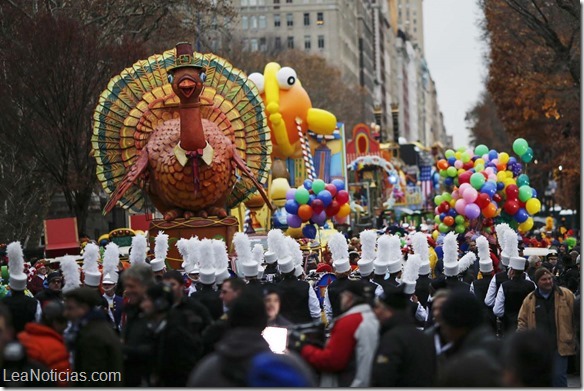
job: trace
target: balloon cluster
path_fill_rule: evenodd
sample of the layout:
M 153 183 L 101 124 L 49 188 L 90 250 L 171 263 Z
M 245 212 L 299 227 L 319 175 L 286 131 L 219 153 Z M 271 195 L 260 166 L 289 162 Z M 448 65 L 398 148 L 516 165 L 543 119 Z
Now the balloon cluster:
M 296 189 L 289 189 L 286 194 L 286 200 L 285 208 L 288 214 L 287 219 L 288 226 L 292 228 L 297 228 L 301 227 L 302 223 L 309 222 L 303 229 L 303 233 L 304 237 L 314 239 L 316 234 L 316 229 L 313 224 L 323 227 L 328 218 L 334 218 L 340 221 L 350 214 L 349 194 L 345 189 L 345 185 L 343 181 L 339 179 L 334 180 L 328 184 L 322 180 L 318 179 L 311 181 L 307 179 L 304 184 Z
M 537 197 L 537 191 L 530 186 L 529 177 L 522 172 L 523 167 L 516 157 L 510 157 L 508 153 L 489 149 L 484 145 L 478 145 L 474 150 L 462 148 L 445 151 L 445 159 L 438 160 L 437 166 L 446 188 L 453 190 L 434 197 L 436 215 L 435 219 L 439 231 L 445 233 L 453 230 L 458 233 L 463 233 L 469 225 L 469 221 L 481 218 L 483 226 L 490 227 L 495 223 L 494 219 L 511 224 L 522 232 L 527 232 L 535 225 L 532 216 L 541 210 L 541 204 Z M 525 164 L 533 160 L 533 152 L 524 139 L 520 138 L 513 143 L 513 150 Z

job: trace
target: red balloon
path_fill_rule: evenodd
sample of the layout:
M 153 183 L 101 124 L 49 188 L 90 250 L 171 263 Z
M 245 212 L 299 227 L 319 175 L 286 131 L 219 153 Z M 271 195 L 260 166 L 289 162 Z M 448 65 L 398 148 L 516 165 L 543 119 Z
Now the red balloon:
M 485 218 L 483 221 L 483 225 L 489 227 L 493 225 L 494 224 L 494 220 L 491 218 Z
M 339 206 L 339 207 L 343 205 L 349 201 L 349 193 L 345 190 L 340 190 L 336 195 L 335 200 L 338 202 Z
M 335 185 L 331 184 L 326 184 L 325 186 L 325 190 L 328 190 L 331 194 L 334 197 L 337 193 L 337 189 Z
M 307 221 L 312 217 L 313 213 L 313 209 L 309 205 L 305 204 L 300 206 L 298 209 L 297 215 L 301 218 L 303 222 Z
M 468 183 L 470 183 L 470 179 L 472 175 L 472 172 L 467 171 L 463 173 L 462 173 L 458 176 L 459 184 Z
M 450 205 L 447 201 L 443 201 L 445 202 L 441 203 L 442 211 L 443 212 L 445 213 L 449 211 L 450 209 Z
M 488 179 L 488 174 L 484 171 L 480 173 L 485 177 L 485 181 L 489 180 Z
M 498 203 L 502 201 L 502 198 L 500 194 L 496 193 L 493 197 L 493 202 L 494 200 L 497 204 Z
M 325 209 L 323 201 L 317 198 L 312 201 L 311 206 L 314 213 L 315 214 L 319 214 Z
M 339 201 L 333 200 L 331 203 L 325 210 L 328 217 L 332 217 L 336 215 L 339 212 L 341 204 L 340 206 L 338 202 Z
M 453 225 L 455 221 L 453 217 L 451 216 L 446 216 L 443 221 L 444 224 L 448 226 L 452 226 Z
M 482 193 L 480 193 L 475 201 L 476 204 L 482 209 L 486 207 L 490 202 L 491 200 L 488 194 Z
M 521 208 L 525 209 L 526 205 L 526 203 L 519 200 L 518 201 L 520 208 Z
M 517 185 L 511 184 L 510 186 L 509 184 L 505 190 L 507 196 L 507 200 L 517 200 L 517 199 L 519 192 Z
M 508 199 L 505 203 L 503 207 L 505 211 L 506 212 L 510 215 L 515 215 L 519 209 L 520 208 L 518 200 Z
M 468 170 L 472 169 L 474 167 L 474 163 L 472 160 L 468 162 L 463 164 L 463 169 Z

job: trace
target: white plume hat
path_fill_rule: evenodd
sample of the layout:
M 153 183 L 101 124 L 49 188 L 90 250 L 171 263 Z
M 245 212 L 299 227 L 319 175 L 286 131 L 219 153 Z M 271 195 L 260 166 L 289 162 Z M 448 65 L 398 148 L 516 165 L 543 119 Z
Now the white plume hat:
M 457 234 L 451 232 L 446 235 L 443 244 L 443 249 L 444 275 L 452 277 L 458 275 L 458 244 L 456 238 Z
M 7 247 L 8 264 L 9 278 L 9 285 L 12 290 L 17 291 L 23 291 L 26 289 L 28 278 L 27 274 L 24 273 L 24 257 L 22 249 L 20 242 L 16 241 L 11 243 Z
M 489 273 L 493 271 L 493 265 L 492 261 L 490 257 L 490 250 L 488 241 L 485 237 L 481 235 L 476 239 L 476 243 L 479 257 L 479 270 L 483 273 Z
M 407 294 L 413 294 L 415 291 L 416 283 L 419 275 L 418 272 L 420 265 L 420 256 L 417 254 L 410 254 L 407 261 L 405 262 L 404 269 L 401 279 L 401 283 L 405 284 L 405 288 L 404 292 Z
M 148 244 L 145 235 L 141 234 L 137 234 L 132 237 L 132 246 L 130 251 L 129 260 L 131 265 L 138 264 L 145 264 L 148 250 Z
M 78 264 L 73 256 L 66 255 L 62 257 L 60 261 L 60 265 L 62 272 L 64 281 L 64 285 L 62 289 L 63 292 L 67 292 L 74 289 L 78 288 L 81 284 L 80 279 L 80 269 Z
M 216 282 L 216 274 L 217 254 L 221 251 L 225 252 L 225 246 L 222 241 L 218 241 L 209 239 L 203 239 L 196 242 L 190 243 L 192 249 L 195 245 L 199 253 L 199 280 L 202 284 L 211 285 Z M 190 249 L 188 253 L 192 253 Z M 194 257 L 194 251 L 192 251 L 193 255 Z
M 412 240 L 412 246 L 414 250 L 414 253 L 420 255 L 420 267 L 418 271 L 418 275 L 427 275 L 431 273 L 431 268 L 429 260 L 429 248 L 427 236 L 423 232 L 419 232 L 414 234 Z
M 230 277 L 228 269 L 229 263 L 229 258 L 227 252 L 226 246 L 224 241 L 220 240 L 213 240 L 213 249 L 215 269 L 215 282 L 217 285 L 222 284 L 224 280 Z M 202 258 L 201 260 L 201 265 L 200 276 L 203 268 Z
M 351 270 L 348 249 L 348 244 L 343 234 L 337 232 L 332 235 L 328 242 L 328 246 L 331 252 L 332 257 L 333 261 L 333 267 L 336 273 L 343 273 Z
M 520 271 L 524 271 L 525 267 L 526 259 L 522 257 L 518 256 L 511 256 L 509 260 L 509 267 L 512 269 Z

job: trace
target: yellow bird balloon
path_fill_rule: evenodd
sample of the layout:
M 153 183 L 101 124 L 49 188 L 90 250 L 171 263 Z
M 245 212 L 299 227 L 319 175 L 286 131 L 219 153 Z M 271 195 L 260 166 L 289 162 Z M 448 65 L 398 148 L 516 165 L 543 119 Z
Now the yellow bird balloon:
M 255 83 L 265 104 L 273 146 L 272 157 L 277 158 L 298 158 L 302 156 L 297 127 L 297 118 L 301 123 L 302 131 L 305 135 L 307 128 L 318 134 L 327 135 L 333 133 L 337 121 L 335 115 L 325 110 L 313 108 L 309 96 L 301 84 L 294 69 L 287 67 L 281 67 L 278 63 L 272 62 L 266 65 L 263 73 L 251 73 L 248 78 Z

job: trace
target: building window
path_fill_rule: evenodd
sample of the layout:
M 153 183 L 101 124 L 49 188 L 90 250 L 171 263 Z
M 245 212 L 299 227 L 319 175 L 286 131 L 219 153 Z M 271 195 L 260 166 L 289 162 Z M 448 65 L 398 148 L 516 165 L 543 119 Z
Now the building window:
M 276 4 L 280 4 L 280 0 L 273 0 L 273 3 Z
M 324 23 L 324 16 L 323 12 L 318 12 L 317 15 L 317 25 L 323 25 Z
M 318 47 L 319 49 L 323 49 L 325 46 L 324 35 L 319 35 L 318 38 Z
M 290 49 L 294 49 L 294 37 L 288 37 L 287 40 L 287 48 Z
M 417 22 L 417 21 L 414 17 L 413 22 L 415 25 Z
M 280 0 L 274 0 L 274 9 L 278 9 L 280 8 L 279 3 L 280 5 Z
M 260 15 L 259 18 L 259 28 L 261 29 L 265 29 L 266 27 L 266 16 L 264 15 Z
M 266 38 L 260 38 L 259 41 L 259 47 L 260 51 L 264 51 L 265 52 L 267 48 L 266 42 Z
M 248 17 L 246 16 L 242 16 L 241 23 L 242 21 L 242 28 L 243 30 L 247 30 L 248 28 Z
M 252 6 L 256 6 L 257 4 L 257 0 L 249 0 L 249 5 Z
M 250 16 L 250 28 L 253 29 L 257 29 L 258 25 L 257 21 L 257 17 L 256 16 L 252 16 L 251 18 Z
M 415 26 L 413 30 L 415 31 L 413 32 L 417 32 L 417 28 Z
M 287 21 L 287 26 L 293 26 L 293 14 L 289 13 L 286 15 Z
M 310 14 L 308 13 L 304 13 L 304 26 L 309 26 L 310 24 Z
M 304 39 L 304 49 L 308 50 L 311 49 L 311 37 L 309 36 L 305 36 Z
M 274 14 L 274 26 L 276 27 L 280 27 L 281 23 L 280 16 L 280 14 Z
M 243 7 L 248 6 L 249 0 L 241 0 L 241 6 Z
M 275 49 L 281 49 L 282 45 L 281 44 L 281 38 L 279 37 L 275 37 L 275 41 L 274 43 Z
M 290 3 L 289 4 L 293 2 L 292 0 L 286 0 L 286 3 Z
M 250 40 L 250 47 L 251 51 L 257 51 L 259 47 L 258 46 L 258 40 L 254 38 Z

